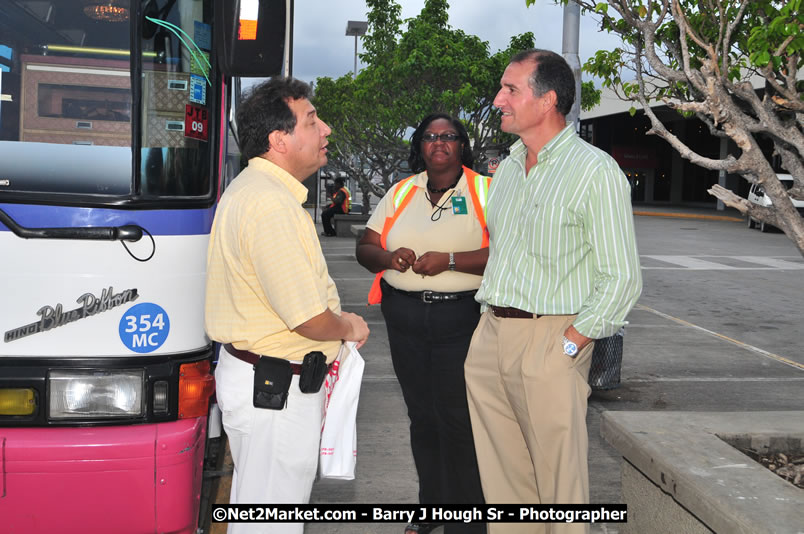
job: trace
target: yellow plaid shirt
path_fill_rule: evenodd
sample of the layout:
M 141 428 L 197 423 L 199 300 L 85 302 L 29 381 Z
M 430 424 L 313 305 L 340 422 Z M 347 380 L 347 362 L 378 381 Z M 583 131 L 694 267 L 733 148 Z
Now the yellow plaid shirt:
M 325 353 L 329 362 L 335 358 L 340 345 L 339 341 L 314 341 L 291 331 L 299 325 L 329 309 L 339 315 L 341 311 L 338 292 L 329 274 L 311 216 L 301 205 L 307 196 L 307 189 L 295 178 L 277 165 L 258 157 L 250 160 L 247 168 L 241 172 L 222 195 L 213 224 L 208 251 L 205 314 L 205 327 L 209 338 L 222 343 L 232 343 L 236 348 L 270 356 L 300 361 L 307 352 L 318 350 Z

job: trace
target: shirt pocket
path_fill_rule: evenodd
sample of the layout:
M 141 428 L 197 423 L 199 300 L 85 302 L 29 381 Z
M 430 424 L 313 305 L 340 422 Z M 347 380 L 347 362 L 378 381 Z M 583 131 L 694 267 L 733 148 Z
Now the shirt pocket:
M 555 203 L 533 203 L 522 207 L 520 231 L 524 249 L 527 253 L 543 264 L 551 264 L 556 262 L 557 258 L 576 248 L 581 246 L 582 226 L 579 215 L 566 205 Z

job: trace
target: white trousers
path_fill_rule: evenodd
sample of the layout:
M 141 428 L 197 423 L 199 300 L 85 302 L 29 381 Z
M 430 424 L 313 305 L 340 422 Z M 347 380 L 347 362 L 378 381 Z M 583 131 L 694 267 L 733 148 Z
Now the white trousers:
M 215 372 L 217 401 L 222 412 L 223 427 L 227 435 L 234 464 L 234 472 L 230 497 L 230 504 L 308 503 L 317 471 L 325 392 L 323 386 L 317 394 L 304 394 L 298 388 L 299 375 L 294 375 L 290 387 L 287 406 L 281 411 L 253 407 L 253 369 L 251 365 L 236 358 L 221 348 L 219 362 Z M 227 534 L 302 534 L 304 523 L 233 523 L 228 526 Z

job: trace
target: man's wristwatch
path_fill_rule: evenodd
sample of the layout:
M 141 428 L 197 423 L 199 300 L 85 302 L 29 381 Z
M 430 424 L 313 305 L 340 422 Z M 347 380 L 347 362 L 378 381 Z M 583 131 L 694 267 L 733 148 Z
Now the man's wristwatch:
M 562 339 L 564 354 L 572 358 L 575 358 L 579 352 L 577 344 L 571 341 L 565 336 Z
M 450 271 L 455 271 L 456 269 L 455 261 L 453 252 L 449 252 L 449 262 L 448 267 Z

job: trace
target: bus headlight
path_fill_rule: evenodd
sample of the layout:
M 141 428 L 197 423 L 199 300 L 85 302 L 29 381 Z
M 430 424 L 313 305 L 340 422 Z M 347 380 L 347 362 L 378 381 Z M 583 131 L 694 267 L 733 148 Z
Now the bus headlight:
M 140 417 L 143 412 L 144 370 L 115 370 L 111 371 L 83 370 L 52 370 L 49 375 L 50 419 L 61 419 L 127 417 Z

